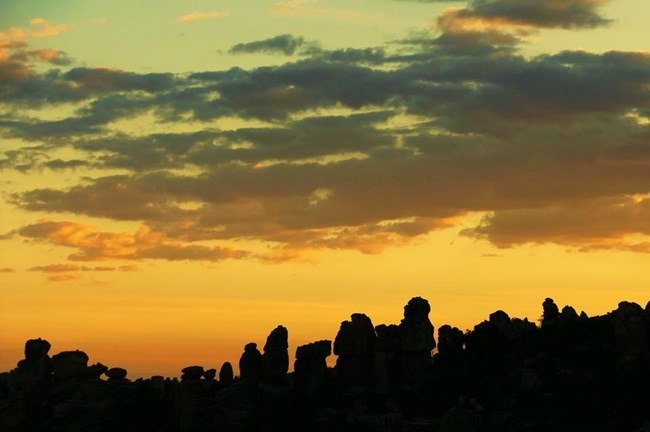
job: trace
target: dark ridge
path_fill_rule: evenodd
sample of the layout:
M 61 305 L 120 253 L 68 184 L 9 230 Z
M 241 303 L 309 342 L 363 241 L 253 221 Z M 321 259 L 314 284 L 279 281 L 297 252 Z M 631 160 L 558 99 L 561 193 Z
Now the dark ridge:
M 354 312 L 349 321 L 342 322 L 334 341 L 323 340 L 297 347 L 294 372 L 288 373 L 288 330 L 280 325 L 269 334 L 261 354 L 255 343 L 246 343 L 240 362 L 240 377 L 233 376 L 233 368 L 227 361 L 219 369 L 193 365 L 183 368 L 181 380 L 159 377 L 130 381 L 126 369 L 96 364 L 88 366 L 88 356 L 82 351 L 68 351 L 49 356 L 50 342 L 37 338 L 25 343 L 25 356 L 12 371 L 0 373 L 0 430 L 6 432 L 21 431 L 162 432 L 247 431 L 516 432 L 520 431 L 613 432 L 650 432 L 650 301 L 645 309 L 636 303 L 620 302 L 617 309 L 605 315 L 590 317 L 566 305 L 561 310 L 550 297 L 543 301 L 540 326 L 525 319 L 512 318 L 500 309 L 466 333 L 446 324 L 439 329 L 437 351 L 428 301 L 418 297 L 409 300 L 400 324 L 374 326 L 369 316 Z M 335 368 L 327 368 L 326 358 L 334 352 L 338 356 Z

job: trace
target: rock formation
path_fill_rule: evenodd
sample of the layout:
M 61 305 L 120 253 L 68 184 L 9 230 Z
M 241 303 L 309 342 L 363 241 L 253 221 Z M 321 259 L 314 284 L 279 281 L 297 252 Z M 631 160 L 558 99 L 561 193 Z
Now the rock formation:
M 376 337 L 374 327 L 369 317 L 361 313 L 353 313 L 350 321 L 343 321 L 334 342 L 334 354 L 338 356 L 336 364 L 337 372 L 340 379 L 343 383 L 350 384 L 360 384 L 365 385 L 369 384 L 373 376 L 374 353 L 375 349 Z
M 239 362 L 240 375 L 241 379 L 257 381 L 260 375 L 262 364 L 262 355 L 257 348 L 257 344 L 252 342 L 245 345 L 244 350 Z
M 431 352 L 436 346 L 434 338 L 434 328 L 428 317 L 431 309 L 428 301 L 420 297 L 415 297 L 410 300 L 404 308 L 404 317 L 399 326 L 401 356 L 400 361 L 402 389 L 410 391 L 420 389 L 427 384 L 431 359 Z
M 546 298 L 543 303 L 542 326 L 553 324 L 556 322 L 560 315 L 558 306 L 557 306 L 552 298 Z
M 105 373 L 108 378 L 108 381 L 115 382 L 122 382 L 126 380 L 127 373 L 127 369 L 117 367 L 113 367 L 113 368 L 108 369 Z
M 327 377 L 327 368 L 326 359 L 332 352 L 332 342 L 328 340 L 323 340 L 300 346 L 296 349 L 296 359 L 294 365 L 294 373 L 296 389 L 301 395 L 313 395 L 323 390 Z
M 246 345 L 240 361 L 240 379 L 234 377 L 232 365 L 224 362 L 216 382 L 216 370 L 196 365 L 183 368 L 181 379 L 157 377 L 129 380 L 125 369 L 97 363 L 88 367 L 88 355 L 81 351 L 64 351 L 49 357 L 50 343 L 41 339 L 30 339 L 25 345 L 25 356 L 12 371 L 0 372 L 0 431 L 72 432 L 93 431 L 147 432 L 330 430 L 473 432 L 484 431 L 560 431 L 639 432 L 650 423 L 650 351 L 650 310 L 632 302 L 621 302 L 613 312 L 599 316 L 578 315 L 570 305 L 561 309 L 550 299 L 544 300 L 541 327 L 525 319 L 513 318 L 500 309 L 466 332 L 446 324 L 438 329 L 438 352 L 431 356 L 435 343 L 428 301 L 417 297 L 407 303 L 401 323 L 374 326 L 367 315 L 354 314 L 342 324 L 334 342 L 323 340 L 297 347 L 293 373 L 287 370 L 288 331 L 280 325 L 269 334 L 262 355 L 254 342 Z M 326 360 L 333 350 L 338 356 L 336 368 L 328 368 Z
M 224 362 L 219 372 L 219 382 L 220 386 L 227 386 L 232 383 L 234 378 L 234 374 L 232 366 L 230 362 Z
M 204 368 L 201 366 L 189 366 L 182 369 L 182 373 L 181 380 L 184 381 L 195 381 L 200 380 L 203 376 L 204 372 Z
M 289 366 L 288 343 L 288 332 L 286 328 L 282 326 L 278 326 L 268 336 L 264 349 L 264 353 L 262 357 L 262 377 L 267 381 L 275 383 L 282 383 L 286 376 Z

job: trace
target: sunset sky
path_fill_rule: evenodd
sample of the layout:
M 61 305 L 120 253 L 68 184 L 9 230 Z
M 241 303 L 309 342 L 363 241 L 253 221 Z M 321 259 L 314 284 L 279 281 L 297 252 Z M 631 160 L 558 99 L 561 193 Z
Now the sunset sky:
M 339 324 L 354 312 L 368 313 L 374 324 L 400 322 L 404 304 L 414 295 L 429 299 L 435 329 L 447 323 L 467 330 L 498 309 L 536 322 L 545 296 L 593 315 L 613 310 L 621 299 L 646 304 L 650 297 L 650 11 L 648 0 L 412 0 L 113 0 L 1 1 L 0 7 L 0 371 L 15 367 L 27 338 L 48 338 L 53 353 L 82 348 L 94 362 L 128 368 L 129 376 L 178 375 L 183 366 L 219 367 L 226 359 L 236 365 L 245 343 L 255 341 L 261 349 L 269 332 L 280 323 L 288 328 L 291 355 L 299 344 L 335 337 Z

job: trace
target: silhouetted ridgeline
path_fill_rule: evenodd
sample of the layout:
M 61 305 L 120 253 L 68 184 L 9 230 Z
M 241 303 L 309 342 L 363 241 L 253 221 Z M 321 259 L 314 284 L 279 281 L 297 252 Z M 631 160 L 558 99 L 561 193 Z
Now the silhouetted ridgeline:
M 219 371 L 191 365 L 183 369 L 181 380 L 158 377 L 129 381 L 125 369 L 98 364 L 87 366 L 88 356 L 81 351 L 62 352 L 49 357 L 50 343 L 40 339 L 26 341 L 25 357 L 13 371 L 0 374 L 0 431 L 289 431 L 436 431 L 453 432 L 488 431 L 502 432 L 525 431 L 650 431 L 650 302 L 644 309 L 636 303 L 622 302 L 614 312 L 590 318 L 566 305 L 561 311 L 551 299 L 544 300 L 541 327 L 498 311 L 466 333 L 445 324 L 438 331 L 438 351 L 431 354 L 436 345 L 428 301 L 418 297 L 408 301 L 400 325 L 373 325 L 369 317 L 358 312 L 342 323 L 334 342 L 324 340 L 297 347 L 294 372 L 289 374 L 288 330 L 280 325 L 269 334 L 262 354 L 254 343 L 246 344 L 239 363 L 241 377 L 234 377 L 232 365 L 226 362 Z M 327 368 L 326 359 L 333 352 L 338 356 L 335 368 Z

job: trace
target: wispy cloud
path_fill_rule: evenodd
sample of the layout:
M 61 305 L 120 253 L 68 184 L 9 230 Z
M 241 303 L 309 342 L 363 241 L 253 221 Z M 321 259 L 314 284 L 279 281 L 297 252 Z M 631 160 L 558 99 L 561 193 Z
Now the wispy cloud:
M 0 32 L 0 88 L 3 80 L 9 82 L 26 77 L 34 72 L 30 62 L 34 60 L 42 61 L 61 66 L 70 64 L 72 60 L 62 51 L 50 48 L 43 48 L 36 50 L 28 50 L 27 40 L 45 38 L 56 36 L 63 32 L 70 30 L 71 26 L 67 24 L 53 24 L 42 18 L 33 18 L 28 27 L 12 27 Z
M 71 222 L 42 222 L 23 227 L 20 231 L 21 235 L 38 240 L 45 240 L 58 245 L 77 248 L 79 252 L 71 254 L 68 259 L 79 261 L 159 259 L 173 261 L 194 260 L 214 262 L 230 258 L 243 258 L 247 256 L 246 252 L 224 247 L 186 244 L 170 239 L 162 233 L 143 228 L 134 233 L 124 232 L 119 233 L 103 232 L 90 226 Z M 31 268 L 32 271 L 61 272 L 80 270 L 88 270 L 89 268 L 66 264 L 62 265 L 58 264 Z M 133 269 L 130 267 L 122 267 L 126 272 Z M 96 266 L 92 271 L 99 271 Z
M 309 6 L 320 3 L 320 0 L 289 0 L 274 4 L 270 10 L 270 15 L 280 17 L 299 17 L 322 16 L 331 17 L 342 21 L 349 20 L 358 20 L 379 19 L 383 17 L 383 13 L 366 13 L 350 9 L 325 8 Z
M 183 22 L 195 21 L 211 19 L 230 15 L 230 12 L 220 11 L 194 11 L 189 13 L 178 16 L 176 19 Z
M 295 16 L 318 15 L 323 14 L 324 10 L 310 7 L 307 5 L 319 3 L 321 0 L 287 0 L 289 1 L 279 2 L 273 5 L 271 11 L 271 15 L 284 16 Z
M 289 56 L 294 54 L 299 48 L 305 44 L 304 38 L 300 37 L 296 37 L 289 34 L 283 34 L 271 38 L 245 43 L 239 43 L 231 47 L 228 52 L 232 54 L 253 53 L 259 53 L 259 52 L 275 54 L 283 54 Z
M 5 40 L 20 40 L 44 38 L 56 36 L 71 29 L 71 25 L 62 23 L 54 24 L 42 18 L 35 18 L 30 21 L 30 25 L 27 27 L 12 27 L 4 31 L 0 32 L 0 41 Z

